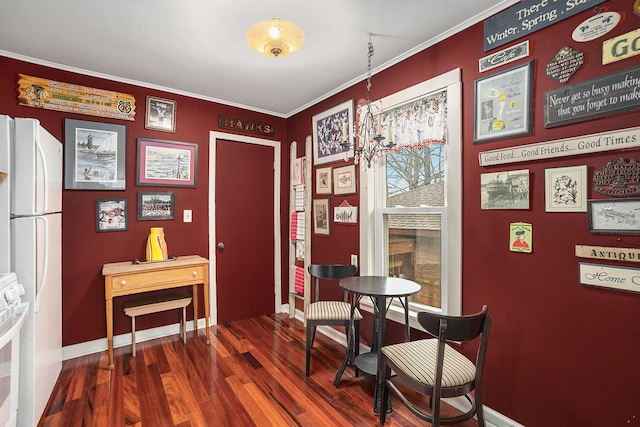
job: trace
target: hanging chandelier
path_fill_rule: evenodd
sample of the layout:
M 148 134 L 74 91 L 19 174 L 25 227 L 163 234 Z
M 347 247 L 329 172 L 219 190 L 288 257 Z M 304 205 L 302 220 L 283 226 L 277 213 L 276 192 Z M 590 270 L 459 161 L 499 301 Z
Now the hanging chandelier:
M 372 167 L 372 162 L 375 157 L 382 155 L 395 146 L 392 136 L 391 129 L 391 124 L 388 125 L 388 138 L 382 137 L 382 107 L 381 102 L 375 104 L 371 102 L 371 63 L 374 52 L 371 33 L 368 33 L 367 73 L 367 90 L 365 104 L 359 103 L 357 109 L 357 115 L 356 122 L 353 126 L 357 131 L 356 135 L 357 139 L 357 148 L 354 143 L 353 150 L 355 164 L 361 164 L 363 169 Z M 345 132 L 343 132 L 343 146 L 349 148 L 350 146 Z
M 246 38 L 250 47 L 260 54 L 271 57 L 276 57 L 285 56 L 291 54 L 300 48 L 304 42 L 305 37 L 303 32 L 297 25 L 292 22 L 276 18 L 272 18 L 253 25 L 246 33 Z

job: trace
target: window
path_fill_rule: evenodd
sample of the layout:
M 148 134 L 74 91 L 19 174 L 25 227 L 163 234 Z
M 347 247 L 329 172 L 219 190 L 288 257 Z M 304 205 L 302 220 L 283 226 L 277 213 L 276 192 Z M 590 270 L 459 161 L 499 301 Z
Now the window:
M 361 274 L 385 275 L 408 278 L 422 285 L 421 292 L 409 298 L 411 311 L 430 310 L 456 315 L 461 313 L 461 89 L 459 69 L 445 74 L 382 99 L 383 119 L 395 123 L 393 128 L 394 142 L 404 138 L 399 124 L 389 118 L 400 111 L 403 118 L 408 115 L 402 110 L 425 111 L 424 104 L 436 102 L 442 107 L 446 106 L 446 114 L 440 114 L 447 122 L 442 124 L 446 132 L 446 142 L 419 137 L 421 146 L 390 153 L 376 160 L 375 167 L 361 173 L 361 205 L 363 210 L 361 232 Z M 392 307 L 388 315 L 390 319 L 402 321 L 401 307 Z

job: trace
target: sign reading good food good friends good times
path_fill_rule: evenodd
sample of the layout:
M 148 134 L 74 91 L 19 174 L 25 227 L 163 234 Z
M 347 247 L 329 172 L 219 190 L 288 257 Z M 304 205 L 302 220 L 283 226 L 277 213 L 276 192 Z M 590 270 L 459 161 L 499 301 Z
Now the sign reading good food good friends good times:
M 524 145 L 480 152 L 479 161 L 480 166 L 487 166 L 528 161 L 593 153 L 640 147 L 640 127 L 634 127 L 619 130 L 604 132 L 583 136 L 533 144 Z

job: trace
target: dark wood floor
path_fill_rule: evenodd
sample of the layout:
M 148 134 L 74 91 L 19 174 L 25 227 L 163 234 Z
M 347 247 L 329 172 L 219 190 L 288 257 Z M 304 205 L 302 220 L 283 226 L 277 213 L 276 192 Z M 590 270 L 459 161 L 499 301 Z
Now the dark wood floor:
M 130 346 L 115 350 L 115 370 L 107 370 L 107 352 L 65 360 L 60 377 L 39 426 L 181 426 L 372 426 L 380 424 L 372 409 L 374 379 L 366 375 L 355 376 L 349 367 L 337 388 L 333 386 L 333 379 L 344 353 L 344 347 L 318 333 L 312 356 L 311 377 L 304 376 L 304 326 L 299 320 L 290 320 L 285 313 L 235 321 L 212 327 L 211 346 L 205 344 L 203 330 L 196 336 L 190 332 L 185 346 L 176 335 L 137 344 L 137 358 L 132 358 Z M 386 426 L 413 426 L 426 424 L 409 413 L 394 397 L 394 413 L 387 417 Z M 473 420 L 457 425 L 463 427 L 477 427 L 477 423 Z M 450 414 L 456 410 L 446 407 L 444 414 Z

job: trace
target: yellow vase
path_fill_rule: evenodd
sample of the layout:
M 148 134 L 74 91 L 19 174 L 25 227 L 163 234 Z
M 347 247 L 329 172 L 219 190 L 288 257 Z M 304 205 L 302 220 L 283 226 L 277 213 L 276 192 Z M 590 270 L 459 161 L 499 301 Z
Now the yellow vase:
M 147 261 L 159 261 L 168 259 L 167 245 L 165 240 L 163 228 L 161 227 L 155 227 L 150 229 L 150 233 L 148 237 L 146 248 L 146 257 Z

